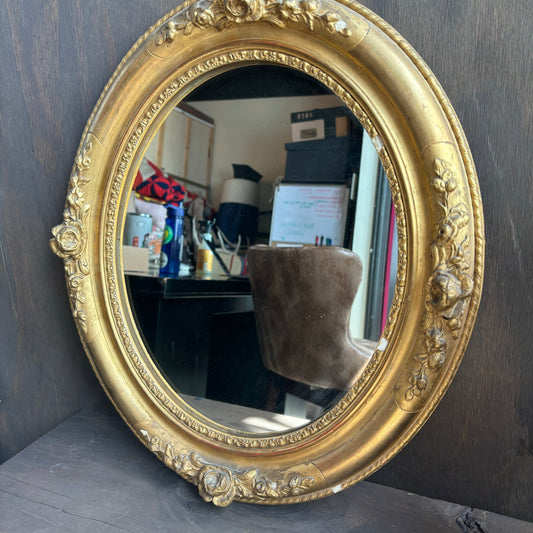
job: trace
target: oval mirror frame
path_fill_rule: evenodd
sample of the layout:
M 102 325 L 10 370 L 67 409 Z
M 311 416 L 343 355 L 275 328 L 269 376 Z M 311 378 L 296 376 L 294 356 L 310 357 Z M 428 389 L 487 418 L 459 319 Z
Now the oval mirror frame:
M 138 40 L 116 69 L 90 116 L 74 162 L 62 223 L 53 229 L 52 250 L 64 260 L 69 298 L 77 328 L 94 370 L 115 407 L 138 438 L 169 467 L 197 486 L 204 499 L 222 507 L 234 500 L 272 505 L 302 502 L 338 492 L 367 477 L 391 459 L 419 430 L 446 391 L 462 358 L 477 314 L 483 278 L 484 240 L 482 207 L 475 168 L 461 126 L 438 81 L 412 47 L 390 26 L 364 6 L 345 0 L 203 0 L 184 3 L 160 20 Z M 144 346 L 129 305 L 122 264 L 121 245 L 128 194 L 143 153 L 170 110 L 202 83 L 229 69 L 262 64 L 284 66 L 305 73 L 329 88 L 349 107 L 371 137 L 387 174 L 396 211 L 399 245 L 397 286 L 387 324 L 373 357 L 352 389 L 319 419 L 290 432 L 266 435 L 245 433 L 219 425 L 194 410 L 166 382 Z

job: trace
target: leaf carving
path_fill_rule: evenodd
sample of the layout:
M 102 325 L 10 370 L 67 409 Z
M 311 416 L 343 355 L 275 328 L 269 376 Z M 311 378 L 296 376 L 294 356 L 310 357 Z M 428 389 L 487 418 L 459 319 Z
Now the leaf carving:
M 412 357 L 418 367 L 410 372 L 408 379 L 409 386 L 405 393 L 405 399 L 409 401 L 421 396 L 428 386 L 427 372 L 437 373 L 446 361 L 448 337 L 457 338 L 462 323 L 467 301 L 473 291 L 473 280 L 467 273 L 469 266 L 469 238 L 467 234 L 460 241 L 462 230 L 469 224 L 470 220 L 466 206 L 462 203 L 450 206 L 450 198 L 457 186 L 454 172 L 444 160 L 436 159 L 434 163 L 434 175 L 430 183 L 438 194 L 437 205 L 442 209 L 443 215 L 436 227 L 436 239 L 430 244 L 433 258 L 433 271 L 426 286 L 425 311 L 423 321 L 423 326 L 425 333 L 424 350 Z
M 63 259 L 69 295 L 74 317 L 82 330 L 87 333 L 87 318 L 82 306 L 85 302 L 83 294 L 84 279 L 90 274 L 88 263 L 85 256 L 87 240 L 87 229 L 86 224 L 91 205 L 86 203 L 83 188 L 90 180 L 90 178 L 82 177 L 80 173 L 90 169 L 91 161 L 89 153 L 93 145 L 87 141 L 77 154 L 70 180 L 66 206 L 63 215 L 64 219 L 62 223 L 52 229 L 53 238 L 49 243 L 52 250 L 57 256 Z
M 146 430 L 140 429 L 141 436 L 151 451 L 163 461 L 165 465 L 171 468 L 187 480 L 198 486 L 200 494 L 205 501 L 210 502 L 217 506 L 224 507 L 228 505 L 236 498 L 244 501 L 255 502 L 260 502 L 270 498 L 279 499 L 286 497 L 294 496 L 310 491 L 314 484 L 314 479 L 309 476 L 305 476 L 292 472 L 279 479 L 273 480 L 253 469 L 242 472 L 207 463 L 198 453 L 185 450 L 176 450 L 175 446 L 168 442 L 164 444 L 158 436 L 150 436 Z
M 213 29 L 220 31 L 233 25 L 254 22 L 265 22 L 284 29 L 288 23 L 306 25 L 310 31 L 315 31 L 320 28 L 326 32 L 333 34 L 337 33 L 343 37 L 350 37 L 352 33 L 347 27 L 346 22 L 341 20 L 337 13 L 330 12 L 320 13 L 319 4 L 316 0 L 284 0 L 280 2 L 273 0 L 213 0 L 209 3 L 198 2 L 189 7 L 186 11 L 168 22 L 157 35 L 155 39 L 156 46 L 168 45 L 174 41 L 181 31 L 185 35 L 190 35 L 194 29 L 202 30 Z

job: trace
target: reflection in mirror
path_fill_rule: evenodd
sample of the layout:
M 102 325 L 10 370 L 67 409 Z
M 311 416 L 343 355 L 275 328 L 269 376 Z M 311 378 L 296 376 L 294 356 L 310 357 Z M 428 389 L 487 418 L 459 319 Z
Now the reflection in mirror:
M 205 83 L 169 114 L 144 155 L 130 197 L 123 241 L 123 263 L 133 312 L 146 347 L 168 382 L 199 412 L 232 429 L 258 433 L 281 432 L 302 426 L 331 408 L 354 383 L 372 355 L 385 323 L 395 286 L 397 245 L 394 214 L 389 187 L 376 150 L 356 119 L 335 95 L 311 78 L 285 68 L 253 66 L 234 70 Z

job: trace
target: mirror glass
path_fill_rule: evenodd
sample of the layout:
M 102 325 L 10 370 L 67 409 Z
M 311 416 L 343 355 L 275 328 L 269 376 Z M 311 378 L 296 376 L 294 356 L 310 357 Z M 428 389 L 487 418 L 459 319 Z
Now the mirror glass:
M 360 124 L 339 98 L 314 79 L 283 67 L 249 66 L 217 76 L 194 91 L 170 113 L 145 152 L 130 195 L 123 237 L 122 259 L 132 312 L 149 353 L 168 381 L 193 408 L 224 426 L 253 433 L 283 432 L 304 425 L 330 409 L 353 384 L 371 356 L 384 327 L 395 286 L 397 251 L 397 238 L 390 190 L 376 150 Z

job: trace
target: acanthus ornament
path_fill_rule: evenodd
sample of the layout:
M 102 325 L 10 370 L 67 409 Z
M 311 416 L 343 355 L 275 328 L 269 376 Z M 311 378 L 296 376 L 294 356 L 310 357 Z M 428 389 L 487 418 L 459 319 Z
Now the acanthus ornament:
M 83 331 L 87 333 L 87 317 L 83 307 L 85 300 L 83 293 L 84 278 L 89 274 L 89 268 L 85 255 L 87 240 L 86 220 L 90 210 L 90 205 L 86 203 L 82 187 L 91 180 L 81 175 L 90 168 L 91 160 L 88 154 L 93 146 L 89 141 L 80 150 L 76 158 L 70 181 L 65 210 L 63 214 L 64 219 L 62 224 L 55 226 L 52 230 L 54 238 L 50 240 L 50 247 L 55 254 L 64 260 L 64 265 L 67 281 L 69 297 L 71 301 L 74 317 Z
M 424 350 L 414 356 L 418 368 L 410 372 L 408 380 L 409 386 L 405 394 L 405 400 L 410 401 L 422 395 L 428 384 L 428 372 L 437 372 L 446 361 L 447 337 L 457 338 L 461 328 L 466 305 L 474 286 L 473 279 L 466 273 L 470 268 L 469 236 L 464 236 L 461 240 L 461 230 L 469 224 L 470 219 L 465 205 L 461 203 L 454 206 L 450 204 L 450 194 L 454 192 L 457 186 L 456 178 L 446 162 L 436 158 L 434 165 L 434 175 L 431 184 L 439 196 L 438 206 L 444 214 L 437 225 L 436 237 L 431 246 L 433 261 L 433 272 L 427 283 L 423 329 L 425 331 Z
M 181 15 L 169 21 L 157 35 L 155 45 L 160 46 L 167 43 L 172 43 L 181 31 L 185 35 L 191 34 L 194 29 L 204 30 L 213 28 L 220 31 L 233 25 L 258 21 L 265 22 L 284 29 L 288 23 L 305 24 L 310 31 L 314 31 L 319 28 L 331 34 L 337 33 L 343 37 L 349 37 L 353 34 L 337 13 L 331 12 L 320 13 L 320 3 L 314 0 L 254 0 L 213 0 L 209 3 L 197 2 L 186 10 L 185 15 Z
M 150 436 L 146 430 L 140 428 L 140 433 L 151 451 L 162 460 L 164 464 L 198 487 L 200 494 L 204 500 L 220 507 L 225 507 L 232 503 L 234 499 L 250 502 L 259 502 L 268 500 L 273 498 L 278 499 L 291 496 L 297 496 L 309 491 L 314 483 L 314 478 L 294 473 L 286 473 L 283 478 L 274 480 L 262 475 L 255 469 L 247 470 L 240 473 L 220 466 L 209 464 L 197 453 L 184 450 L 176 450 L 170 442 L 164 443 L 162 439 L 156 435 Z

